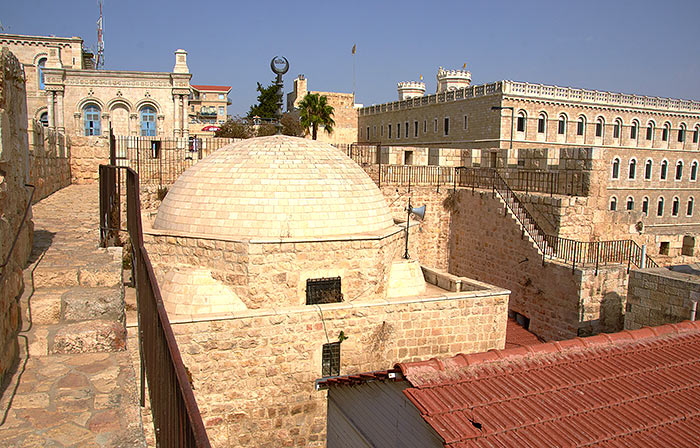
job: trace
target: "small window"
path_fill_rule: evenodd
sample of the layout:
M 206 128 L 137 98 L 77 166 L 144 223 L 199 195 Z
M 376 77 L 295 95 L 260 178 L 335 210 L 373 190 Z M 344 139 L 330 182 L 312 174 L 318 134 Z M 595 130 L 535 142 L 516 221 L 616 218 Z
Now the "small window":
M 526 124 L 526 118 L 525 113 L 521 111 L 518 115 L 517 120 L 517 131 L 520 132 L 525 132 Z
M 610 200 L 610 211 L 616 211 L 617 209 L 617 199 L 614 195 Z
M 690 174 L 690 180 L 692 181 L 696 181 L 697 179 L 698 166 L 698 162 L 697 161 L 693 161 L 691 165 Z
M 41 114 L 39 120 L 42 125 L 46 127 L 48 126 L 48 114 L 49 113 L 45 112 Z
M 619 179 L 620 159 L 616 157 L 613 161 L 612 166 L 612 179 Z
M 370 128 L 369 125 L 366 129 L 366 139 L 369 140 L 371 136 L 370 135 Z
M 597 137 L 603 137 L 604 133 L 604 121 L 602 118 L 598 118 L 596 122 L 596 126 L 595 135 Z
M 559 116 L 557 133 L 560 135 L 564 135 L 566 130 L 566 117 L 562 115 L 563 116 Z
M 585 118 L 583 117 L 579 117 L 577 125 L 577 135 L 580 136 L 584 135 L 585 129 Z
M 644 197 L 642 204 L 642 213 L 646 216 L 648 216 L 649 200 L 649 198 L 648 197 Z
M 689 217 L 693 215 L 694 203 L 694 199 L 695 198 L 691 197 L 688 199 L 687 206 L 687 210 L 686 215 Z
M 674 217 L 679 215 L 679 199 L 678 197 L 674 197 L 672 204 L 672 216 L 674 216 Z
M 438 131 L 438 120 L 436 117 L 434 120 L 434 132 L 437 133 Z
M 391 139 L 392 137 L 392 126 L 390 123 L 388 126 L 388 138 Z
M 639 125 L 639 124 L 636 120 L 634 121 L 633 121 L 631 126 L 630 129 L 630 139 L 634 139 L 633 140 L 637 138 L 637 133 Z
M 409 136 L 409 122 L 406 122 L 405 125 L 405 137 L 408 138 Z
M 620 134 L 622 126 L 622 121 L 619 119 L 617 119 L 614 124 L 613 131 L 613 138 L 617 139 L 618 138 L 620 137 Z
M 332 343 L 327 343 L 322 345 L 322 377 L 340 376 L 340 356 L 341 342 L 334 342 Z
M 693 133 L 693 143 L 698 143 L 700 135 L 700 127 L 696 126 Z
M 146 106 L 141 109 L 141 136 L 156 136 L 156 112 L 154 108 L 149 106 Z
M 685 124 L 681 124 L 679 129 L 678 132 L 678 139 L 677 137 L 678 142 L 684 142 L 685 140 L 686 128 Z
M 412 165 L 413 163 L 413 151 L 408 150 L 404 152 L 404 165 Z
M 667 179 L 668 163 L 666 160 L 663 160 L 661 164 L 661 169 L 660 178 L 661 180 L 665 180 Z
M 396 138 L 399 139 L 400 139 L 401 135 L 401 123 L 397 123 L 396 126 Z
M 428 161 L 428 165 L 432 165 L 435 166 L 439 165 L 439 148 L 429 148 Z
M 464 115 L 464 130 L 468 130 L 468 116 L 466 115 Z
M 657 208 L 657 215 L 658 217 L 662 217 L 663 216 L 664 208 L 664 199 L 665 198 L 661 197 L 658 199 Z
M 225 115 L 226 111 L 225 113 L 225 107 L 223 106 L 219 106 L 218 114 L 221 115 Z
M 653 140 L 654 136 L 654 123 L 652 122 L 650 122 L 647 127 L 646 134 L 646 140 L 650 141 Z
M 546 117 L 544 114 L 540 114 L 538 118 L 538 130 L 537 132 L 541 134 L 545 133 L 546 129 Z
M 419 124 L 418 121 L 414 121 L 414 137 L 418 137 L 419 130 L 418 128 Z
M 681 254 L 685 256 L 694 256 L 695 238 L 692 236 L 687 235 L 683 237 L 682 244 L 682 249 Z
M 659 248 L 659 254 L 662 255 L 669 255 L 670 243 L 671 242 L 665 241 L 663 242 L 661 242 Z
M 219 93 L 218 96 L 219 100 L 224 100 L 225 98 L 225 94 L 221 93 Z
M 629 168 L 628 177 L 630 180 L 634 180 L 636 176 L 636 161 L 635 159 L 631 159 L 629 163 Z
M 449 117 L 445 117 L 444 120 L 444 134 L 445 136 L 449 135 Z
M 426 134 L 427 132 L 427 120 L 424 120 L 423 127 L 423 133 Z
M 626 206 L 626 210 L 630 211 L 634 210 L 634 198 L 630 196 L 630 197 L 627 198 Z
M 46 58 L 42 58 L 38 61 L 37 65 L 38 77 L 38 81 L 39 89 L 41 90 L 45 90 L 45 79 L 43 70 L 47 61 L 47 59 Z
M 670 129 L 671 127 L 669 123 L 665 123 L 662 132 L 662 141 L 668 141 Z
M 84 112 L 84 126 L 85 136 L 97 136 L 101 135 L 101 112 L 99 107 L 92 104 L 85 107 Z
M 381 125 L 380 128 L 380 136 L 383 137 L 384 135 L 384 125 Z
M 680 159 L 677 163 L 676 167 L 675 180 L 677 180 L 677 181 L 682 179 L 683 171 L 683 163 Z
M 306 290 L 306 305 L 322 304 L 329 303 L 335 303 L 342 302 L 343 298 L 341 290 L 341 277 L 336 277 L 330 278 L 307 279 Z
M 646 161 L 645 168 L 645 180 L 650 180 L 652 176 L 652 171 L 653 163 L 651 159 L 650 159 Z

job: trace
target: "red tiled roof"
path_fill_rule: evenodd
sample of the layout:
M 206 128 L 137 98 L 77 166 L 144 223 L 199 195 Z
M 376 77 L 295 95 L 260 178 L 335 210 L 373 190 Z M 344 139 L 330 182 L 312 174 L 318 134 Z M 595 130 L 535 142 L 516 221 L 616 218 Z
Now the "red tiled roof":
M 425 419 L 444 440 L 447 447 L 548 447 L 552 446 L 639 447 L 644 446 L 687 447 L 700 445 L 700 321 L 683 323 L 562 341 L 419 362 L 396 364 L 411 385 L 404 392 Z
M 535 335 L 518 324 L 516 320 L 512 318 L 508 318 L 506 330 L 506 336 L 505 347 L 506 349 L 542 343 L 542 341 Z
M 231 89 L 231 86 L 227 86 L 207 85 L 191 85 L 191 87 L 197 90 L 202 91 L 211 91 L 224 92 L 228 93 Z

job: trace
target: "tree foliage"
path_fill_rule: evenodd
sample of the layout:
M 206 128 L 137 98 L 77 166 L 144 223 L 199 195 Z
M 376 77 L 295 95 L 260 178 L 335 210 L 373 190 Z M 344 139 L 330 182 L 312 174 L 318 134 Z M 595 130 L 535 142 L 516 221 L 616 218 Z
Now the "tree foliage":
M 284 135 L 299 137 L 303 137 L 305 134 L 305 129 L 302 125 L 300 121 L 299 112 L 288 112 L 282 115 L 281 122 L 283 126 L 282 131 Z
M 215 132 L 215 137 L 233 138 L 242 139 L 275 135 L 276 129 L 274 121 L 261 121 L 258 125 L 254 125 L 252 120 L 245 118 L 235 117 L 230 119 L 220 126 L 220 130 Z M 305 131 L 299 120 L 298 114 L 294 113 L 284 113 L 281 120 L 283 127 L 281 132 L 285 135 L 302 137 Z
M 221 125 L 219 130 L 215 132 L 214 137 L 234 138 L 242 139 L 254 137 L 253 131 L 246 120 L 245 120 L 237 116 L 228 120 L 223 124 Z
M 256 105 L 252 105 L 247 115 L 248 119 L 257 116 L 264 119 L 270 119 L 274 118 L 277 110 L 277 103 L 278 99 L 277 94 L 277 86 L 273 81 L 269 86 L 264 87 L 258 81 L 257 86 L 257 90 L 259 93 L 257 99 L 258 103 Z
M 333 119 L 334 112 L 334 108 L 327 103 L 327 97 L 316 94 L 308 93 L 298 105 L 300 121 L 303 128 L 307 130 L 311 128 L 312 139 L 317 140 L 318 126 L 323 126 L 325 130 L 328 134 L 332 134 L 335 123 Z

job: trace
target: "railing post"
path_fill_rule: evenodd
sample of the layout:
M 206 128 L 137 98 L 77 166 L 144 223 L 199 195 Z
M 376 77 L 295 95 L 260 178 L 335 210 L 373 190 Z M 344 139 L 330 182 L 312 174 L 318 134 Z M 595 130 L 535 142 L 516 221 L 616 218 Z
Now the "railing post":
M 646 244 L 643 244 L 641 247 L 641 252 L 640 269 L 645 269 L 646 267 L 647 248 Z

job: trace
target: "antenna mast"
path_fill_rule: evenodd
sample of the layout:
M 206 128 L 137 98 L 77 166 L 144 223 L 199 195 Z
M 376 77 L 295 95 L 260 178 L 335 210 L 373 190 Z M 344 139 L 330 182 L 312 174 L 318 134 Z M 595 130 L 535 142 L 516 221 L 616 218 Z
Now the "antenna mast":
M 98 0 L 100 14 L 97 23 L 97 56 L 95 65 L 95 69 L 99 69 L 99 68 L 104 66 L 104 51 L 103 28 L 102 1 L 102 0 Z

